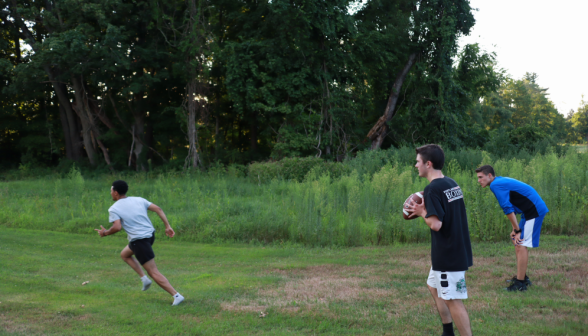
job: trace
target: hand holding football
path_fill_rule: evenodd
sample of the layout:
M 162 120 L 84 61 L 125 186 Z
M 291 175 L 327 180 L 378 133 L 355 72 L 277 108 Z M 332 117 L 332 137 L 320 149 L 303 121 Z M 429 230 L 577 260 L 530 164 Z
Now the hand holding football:
M 407 198 L 403 205 L 403 209 L 402 210 L 403 214 L 403 218 L 406 220 L 411 220 L 417 218 L 418 216 L 413 217 L 409 217 L 412 213 L 413 212 L 409 211 L 410 200 L 411 200 L 418 204 L 422 204 L 423 200 L 423 191 L 422 191 L 411 194 L 408 198 Z

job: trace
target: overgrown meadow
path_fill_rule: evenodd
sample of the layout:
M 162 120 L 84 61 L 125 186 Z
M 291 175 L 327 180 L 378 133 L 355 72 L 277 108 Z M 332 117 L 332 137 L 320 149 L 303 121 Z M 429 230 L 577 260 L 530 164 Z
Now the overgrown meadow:
M 232 167 L 212 169 L 208 172 L 188 171 L 108 174 L 85 178 L 74 166 L 67 175 L 6 182 L 0 183 L 0 226 L 80 233 L 91 233 L 101 225 L 108 227 L 108 209 L 112 203 L 109 192 L 112 181 L 121 178 L 130 184 L 129 196 L 141 196 L 162 207 L 177 233 L 176 239 L 198 242 L 237 242 L 282 244 L 297 243 L 313 246 L 348 246 L 383 245 L 398 242 L 421 242 L 429 240 L 429 229 L 421 219 L 407 221 L 402 218 L 401 207 L 408 195 L 424 189 L 428 182 L 417 175 L 414 165 L 414 149 L 403 149 L 363 153 L 353 160 L 343 163 L 310 166 L 298 161 L 293 163 L 295 174 L 275 173 L 277 163 L 252 164 L 246 171 Z M 448 152 L 444 173 L 455 180 L 462 187 L 467 208 L 471 237 L 477 241 L 501 241 L 510 231 L 510 225 L 489 189 L 480 189 L 473 169 L 482 164 L 493 164 L 498 175 L 516 178 L 534 186 L 551 210 L 543 225 L 543 234 L 577 234 L 586 232 L 588 217 L 587 204 L 588 156 L 571 149 L 560 155 L 554 153 L 518 155 L 510 159 L 493 158 L 487 152 L 475 151 Z M 163 224 L 154 214 L 150 214 L 159 236 L 163 238 Z

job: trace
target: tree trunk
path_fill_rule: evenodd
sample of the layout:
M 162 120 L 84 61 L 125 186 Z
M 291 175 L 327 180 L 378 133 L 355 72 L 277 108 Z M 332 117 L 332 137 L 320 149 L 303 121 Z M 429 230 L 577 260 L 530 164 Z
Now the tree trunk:
M 69 135 L 70 129 L 65 111 L 65 110 L 61 104 L 59 104 L 59 112 L 62 129 L 64 133 L 64 139 L 66 152 L 66 156 L 68 159 L 72 159 L 73 148 L 72 141 Z
M 215 118 L 215 135 L 214 139 L 215 141 L 214 145 L 215 161 L 219 160 L 218 159 L 219 143 L 219 118 L 217 115 Z
M 133 114 L 135 120 L 134 125 L 135 137 L 141 140 L 135 143 L 134 151 L 136 166 L 136 170 L 147 171 L 146 154 L 144 150 L 145 146 L 144 147 L 145 136 L 144 117 L 142 112 L 140 111 Z
M 184 107 L 187 111 L 187 115 L 189 150 L 185 163 L 185 167 L 192 167 L 196 168 L 200 159 L 198 151 L 198 136 L 196 124 L 197 114 L 199 111 L 201 120 L 207 124 L 208 112 L 208 104 L 206 97 L 208 90 L 205 77 L 204 67 L 200 58 L 203 54 L 207 44 L 208 36 L 206 32 L 208 28 L 205 22 L 205 15 L 201 7 L 202 3 L 197 0 L 187 0 L 188 9 L 187 7 L 188 21 L 182 37 L 187 43 L 187 47 L 182 50 L 185 54 L 185 65 L 187 81 L 186 90 L 186 99 Z
M 381 146 L 387 134 L 389 129 L 388 125 L 384 122 L 382 126 L 380 128 L 376 138 L 372 141 L 371 149 L 374 150 L 381 148 Z
M 21 53 L 20 40 L 18 36 L 14 39 L 15 47 L 16 59 L 16 63 L 21 63 Z
M 62 83 L 57 83 L 54 71 L 48 66 L 44 66 L 45 70 L 52 84 L 60 105 L 60 118 L 62 113 L 65 120 L 62 123 L 64 135 L 64 138 L 67 138 L 71 146 L 69 153 L 66 146 L 66 157 L 77 162 L 82 156 L 82 143 L 80 140 L 80 131 L 78 125 L 78 120 L 76 120 L 76 114 L 73 110 L 72 105 L 69 99 L 66 86 Z
M 95 166 L 97 164 L 96 157 L 96 147 L 99 146 L 103 153 L 105 161 L 111 171 L 113 170 L 107 147 L 99 140 L 100 132 L 94 121 L 95 115 L 92 106 L 93 102 L 88 98 L 92 96 L 88 93 L 81 76 L 72 76 L 72 82 L 74 89 L 74 93 L 76 100 L 75 105 L 73 105 L 74 109 L 82 121 L 82 133 L 85 149 L 88 155 L 91 165 Z
M 197 137 L 198 137 L 196 125 L 196 110 L 199 103 L 196 99 L 197 84 L 196 79 L 192 79 L 188 84 L 186 90 L 187 97 L 188 123 L 188 130 L 189 150 L 188 155 L 186 159 L 186 166 L 188 167 L 197 168 L 198 164 L 199 158 L 197 147 Z
M 257 153 L 258 145 L 257 147 L 258 137 L 258 122 L 257 118 L 258 114 L 257 112 L 253 112 L 251 117 L 250 134 L 250 148 L 251 156 L 253 156 Z
M 150 122 L 146 122 L 145 139 L 145 144 L 148 148 L 152 147 L 154 142 L 153 133 L 153 124 Z M 147 160 L 153 160 L 154 156 L 152 151 L 147 151 L 146 156 L 147 154 Z
M 138 137 L 135 134 L 125 123 L 121 117 L 116 106 L 114 99 L 113 99 L 111 94 L 108 94 L 108 98 L 109 98 L 112 104 L 114 110 L 117 116 L 117 117 L 124 128 L 127 129 L 128 133 L 132 135 L 133 142 L 136 141 L 141 142 L 142 140 Z M 143 143 L 143 145 L 147 147 L 153 152 L 156 154 L 165 162 L 167 161 L 163 156 L 162 154 L 157 151 L 152 147 L 150 143 Z M 152 130 L 152 126 L 150 126 L 147 131 L 148 135 L 148 139 L 152 139 L 149 141 L 153 142 Z M 132 112 L 133 111 L 132 107 L 129 103 L 129 108 Z
M 412 53 L 404 67 L 398 75 L 395 81 L 391 91 L 387 105 L 385 109 L 384 114 L 372 128 L 367 136 L 372 142 L 371 149 L 374 150 L 380 148 L 384 140 L 389 128 L 387 124 L 394 116 L 396 112 L 395 108 L 397 103 L 401 88 L 406 77 L 416 60 L 417 53 Z
M 75 103 L 72 105 L 74 110 L 80 119 L 82 126 L 82 135 L 84 147 L 91 165 L 94 166 L 96 165 L 96 159 L 95 142 L 94 138 L 92 134 L 92 124 L 91 115 L 89 115 L 84 103 L 83 84 L 80 78 L 75 77 L 77 76 L 72 76 L 72 82 L 74 90 L 75 99 Z

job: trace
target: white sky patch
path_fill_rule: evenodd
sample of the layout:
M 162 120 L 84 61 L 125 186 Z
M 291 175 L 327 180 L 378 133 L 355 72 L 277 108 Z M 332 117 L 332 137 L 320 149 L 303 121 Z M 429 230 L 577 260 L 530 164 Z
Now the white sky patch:
M 496 52 L 499 66 L 506 69 L 508 74 L 518 80 L 527 72 L 537 72 L 539 85 L 548 88 L 549 97 L 560 113 L 567 115 L 570 109 L 577 110 L 584 94 L 588 99 L 588 40 L 586 24 L 588 9 L 588 1 L 561 0 L 556 2 L 543 0 L 470 0 L 471 7 L 480 9 L 474 13 L 476 23 L 470 35 L 460 38 L 460 45 L 479 43 L 482 49 Z
M 350 15 L 354 15 L 355 14 L 362 9 L 363 9 L 368 2 L 368 0 L 357 0 L 353 2 L 350 5 L 348 10 Z

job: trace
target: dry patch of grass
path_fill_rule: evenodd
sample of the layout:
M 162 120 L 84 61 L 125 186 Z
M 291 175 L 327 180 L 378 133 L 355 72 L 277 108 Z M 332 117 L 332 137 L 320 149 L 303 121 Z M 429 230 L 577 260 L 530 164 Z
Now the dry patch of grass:
M 46 326 L 67 327 L 70 322 L 77 321 L 87 321 L 92 318 L 92 314 L 73 314 L 69 312 L 58 312 L 57 314 L 53 314 L 36 309 L 29 311 L 29 318 L 25 321 L 18 319 L 11 319 L 4 314 L 0 314 L 0 325 L 4 330 L 6 332 L 10 334 L 19 334 L 28 335 L 39 334 L 41 329 L 38 327 L 42 325 Z
M 365 266 L 349 266 L 330 264 L 290 269 L 272 269 L 262 273 L 266 275 L 279 276 L 281 280 L 277 286 L 258 289 L 255 294 L 238 298 L 230 302 L 221 303 L 221 309 L 232 311 L 265 311 L 271 307 L 281 312 L 296 312 L 301 309 L 320 310 L 324 314 L 340 316 L 329 309 L 330 303 L 342 303 L 356 308 L 355 314 L 370 319 L 371 308 L 362 308 L 359 302 L 384 302 L 387 320 L 410 317 L 411 314 L 437 314 L 426 285 L 426 279 L 430 266 L 430 256 L 427 250 L 419 249 L 407 249 L 399 259 L 398 253 L 380 257 L 381 264 Z M 561 296 L 582 302 L 587 302 L 588 284 L 586 277 L 588 266 L 588 247 L 573 247 L 558 251 L 543 249 L 530 250 L 529 273 L 535 286 L 531 291 L 541 288 L 555 291 L 554 300 Z M 504 309 L 504 295 L 519 295 L 519 293 L 505 294 L 502 289 L 508 285 L 504 281 L 516 273 L 516 261 L 514 249 L 510 252 L 504 252 L 499 255 L 491 257 L 475 256 L 474 265 L 467 274 L 467 284 L 470 298 L 467 302 L 468 311 L 490 313 L 496 317 L 509 318 L 511 312 Z M 522 307 L 529 320 L 556 322 L 562 319 L 578 322 L 588 322 L 588 318 L 581 316 L 571 316 L 568 308 Z M 476 322 L 483 325 L 485 320 L 479 318 Z
M 326 307 L 330 302 L 350 302 L 360 300 L 371 300 L 392 297 L 396 291 L 391 288 L 378 288 L 370 286 L 369 283 L 381 279 L 378 274 L 380 270 L 373 266 L 345 266 L 328 264 L 324 265 L 293 269 L 273 269 L 262 273 L 280 278 L 279 287 L 259 288 L 254 298 L 243 297 L 231 302 L 222 302 L 221 309 L 236 311 L 258 311 L 273 307 L 286 312 L 296 312 L 302 307 L 310 308 L 320 306 Z
M 32 333 L 33 331 L 29 326 L 22 323 L 18 323 L 13 321 L 3 314 L 0 314 L 0 326 L 4 331 L 8 333 L 23 334 Z
M 388 297 L 394 294 L 394 290 L 363 286 L 370 281 L 380 280 L 376 266 L 359 266 L 355 267 L 331 265 L 321 265 L 306 268 L 302 270 L 282 271 L 273 271 L 282 274 L 284 285 L 279 287 L 260 290 L 259 295 L 263 297 L 274 298 L 277 305 L 283 305 L 291 302 L 310 303 L 338 301 L 352 301 L 364 299 L 371 299 Z
M 266 273 L 274 276 L 279 275 L 281 279 L 279 286 L 259 289 L 254 297 L 243 297 L 230 302 L 221 302 L 221 309 L 235 311 L 259 311 L 266 310 L 271 307 L 284 312 L 296 312 L 302 308 L 307 309 L 320 308 L 327 311 L 330 303 L 342 303 L 351 304 L 359 302 L 386 300 L 395 308 L 389 312 L 389 318 L 396 316 L 400 312 L 414 305 L 415 301 L 407 302 L 406 295 L 401 294 L 398 289 L 390 285 L 388 270 L 383 266 L 345 266 L 329 264 L 288 270 L 274 269 Z M 355 313 L 368 317 L 370 314 L 369 309 L 360 309 Z M 426 288 L 421 286 L 421 292 L 425 292 Z
M 535 262 L 543 266 L 542 268 L 537 270 L 536 274 L 537 282 L 549 289 L 553 290 L 557 290 L 568 297 L 575 300 L 586 301 L 588 298 L 588 248 L 566 248 L 561 251 L 553 253 L 539 250 L 531 252 L 530 262 Z

